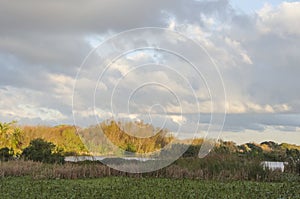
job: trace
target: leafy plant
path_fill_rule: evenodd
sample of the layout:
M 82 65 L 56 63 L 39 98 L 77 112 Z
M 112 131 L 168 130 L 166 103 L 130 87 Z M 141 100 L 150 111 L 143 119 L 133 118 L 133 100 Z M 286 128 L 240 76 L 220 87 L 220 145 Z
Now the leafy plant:
M 62 163 L 64 162 L 64 158 L 61 154 L 61 151 L 56 151 L 56 147 L 53 143 L 49 142 L 46 141 L 40 138 L 39 138 L 31 141 L 29 146 L 24 149 L 22 155 L 26 160 L 30 160 L 48 163 Z
M 7 161 L 13 158 L 13 152 L 14 154 L 13 150 L 8 148 L 9 147 L 3 147 L 5 148 L 1 148 L 0 151 L 0 160 L 3 161 Z
M 12 122 L 7 123 L 3 122 L 5 123 L 0 122 L 0 147 L 4 148 L 6 147 L 8 148 L 12 148 L 16 155 L 19 153 L 21 153 L 21 151 L 23 144 L 22 139 L 23 141 L 23 134 L 22 130 L 18 127 L 16 126 L 17 122 L 16 121 L 12 121 Z

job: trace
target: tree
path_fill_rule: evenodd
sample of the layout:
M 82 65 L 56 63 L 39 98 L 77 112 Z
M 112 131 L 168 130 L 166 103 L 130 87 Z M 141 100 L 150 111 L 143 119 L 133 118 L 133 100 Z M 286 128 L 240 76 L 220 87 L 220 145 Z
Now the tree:
M 290 169 L 294 172 L 297 172 L 300 176 L 300 151 L 297 149 L 287 149 L 286 152 L 287 160 L 289 164 L 288 165 Z
M 23 137 L 23 133 L 20 128 L 16 126 L 17 122 L 15 121 L 11 121 L 13 122 L 5 123 L 0 122 L 0 147 L 5 148 L 5 147 L 10 148 L 14 149 L 13 150 L 16 154 L 21 153 L 21 150 L 23 142 L 22 143 Z
M 61 151 L 54 151 L 56 150 L 56 146 L 53 143 L 49 142 L 46 141 L 40 138 L 39 138 L 31 141 L 29 146 L 24 149 L 22 155 L 26 160 L 30 160 L 48 163 L 62 163 L 64 162 L 64 158 L 61 154 Z

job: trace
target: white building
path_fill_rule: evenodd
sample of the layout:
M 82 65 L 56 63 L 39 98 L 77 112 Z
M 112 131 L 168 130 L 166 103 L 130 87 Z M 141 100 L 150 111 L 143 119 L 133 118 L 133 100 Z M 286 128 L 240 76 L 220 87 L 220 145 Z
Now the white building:
M 284 170 L 285 166 L 289 163 L 285 162 L 277 162 L 267 161 L 263 161 L 261 164 L 263 167 L 269 169 L 273 171 L 276 170 L 281 170 L 279 171 L 284 172 Z

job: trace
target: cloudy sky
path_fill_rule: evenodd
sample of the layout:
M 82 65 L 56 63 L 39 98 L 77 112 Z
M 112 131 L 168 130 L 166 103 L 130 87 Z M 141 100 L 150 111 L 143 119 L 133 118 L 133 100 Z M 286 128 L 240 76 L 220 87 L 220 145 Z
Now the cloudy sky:
M 211 134 L 211 137 L 219 136 L 219 131 L 223 128 L 220 138 L 240 143 L 252 141 L 260 142 L 270 140 L 300 144 L 300 1 L 258 0 L 172 0 L 158 1 L 122 0 L 81 1 L 60 0 L 46 1 L 29 0 L 20 2 L 5 0 L 0 0 L 0 121 L 5 122 L 16 120 L 21 124 L 38 124 L 55 125 L 64 123 L 86 126 L 112 117 L 127 120 L 142 120 L 167 128 L 183 137 L 189 137 L 195 132 L 200 135 Z

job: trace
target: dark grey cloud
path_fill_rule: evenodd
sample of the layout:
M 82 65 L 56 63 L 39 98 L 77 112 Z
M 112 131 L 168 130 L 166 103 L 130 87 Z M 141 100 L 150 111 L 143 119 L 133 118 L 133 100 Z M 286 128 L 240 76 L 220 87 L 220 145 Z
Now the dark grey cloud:
M 288 34 L 284 35 L 275 28 L 269 26 L 270 30 L 266 32 L 262 32 L 261 28 L 257 24 L 259 20 L 257 15 L 252 15 L 248 16 L 242 15 L 238 15 L 233 18 L 230 29 L 225 33 L 238 41 L 245 50 L 253 63 L 252 65 L 239 64 L 239 67 L 234 67 L 224 72 L 229 81 L 233 80 L 233 84 L 239 82 L 239 86 L 242 92 L 250 98 L 250 100 L 258 104 L 267 104 L 271 105 L 282 104 L 287 104 L 291 106 L 290 112 L 295 113 L 299 113 L 300 109 L 298 101 L 300 94 L 296 91 L 300 90 L 300 81 L 298 77 L 300 73 L 300 69 L 299 65 L 300 61 L 299 51 L 300 41 L 300 34 Z
M 60 70 L 64 70 L 64 68 L 70 68 L 70 66 L 78 65 L 82 60 L 84 55 L 87 54 L 90 49 L 88 45 L 83 39 L 83 35 L 78 36 L 70 34 L 71 35 L 61 34 L 43 34 L 38 32 L 29 34 L 22 34 L 21 28 L 17 34 L 3 35 L 0 38 L 0 53 L 4 53 L 8 56 L 21 60 L 33 66 L 39 65 L 43 65 L 51 70 L 51 68 L 60 67 Z
M 0 74 L 1 80 L 0 85 L 11 85 L 17 87 L 26 87 L 32 89 L 46 89 L 50 87 L 45 76 L 49 73 L 66 74 L 64 75 L 75 76 L 79 66 L 92 47 L 85 40 L 91 34 L 103 34 L 110 30 L 118 31 L 136 27 L 149 26 L 159 26 L 166 23 L 163 17 L 162 9 L 167 7 L 172 9 L 177 6 L 182 7 L 183 1 L 178 1 L 178 5 L 170 1 L 151 1 L 143 2 L 138 0 L 122 1 L 113 0 L 97 1 L 36 1 L 32 0 L 25 2 L 16 2 L 1 0 L 0 15 L 0 52 L 2 73 Z
M 296 131 L 297 128 L 300 128 L 300 114 L 279 114 L 245 113 L 242 114 L 227 114 L 223 129 L 226 132 L 242 132 L 248 130 L 250 130 L 262 132 L 269 127 L 274 127 L 279 130 L 290 131 Z M 207 130 L 207 127 L 205 125 L 209 125 L 211 121 L 211 117 L 219 117 L 219 114 L 205 114 L 203 113 L 199 115 L 194 114 L 190 114 L 184 115 L 187 119 L 189 121 L 193 124 L 197 124 L 198 119 L 200 118 L 199 123 L 206 128 L 200 130 Z
M 42 32 L 46 33 L 53 32 L 67 32 L 72 34 L 77 33 L 102 32 L 111 29 L 126 29 L 146 25 L 156 25 L 160 15 L 161 8 L 174 5 L 171 1 L 146 1 L 132 0 L 128 1 L 110 0 L 105 0 L 99 1 L 93 0 L 88 2 L 80 0 L 81 1 L 72 1 L 68 0 L 64 1 L 55 0 L 53 1 L 41 1 L 31 0 L 24 2 L 13 2 L 5 0 L 2 0 L 0 9 L 1 17 L 0 23 L 3 28 L 1 32 L 12 33 L 19 30 L 23 30 L 25 32 Z
M 173 0 L 157 1 L 150 1 L 130 0 L 126 1 L 114 0 L 101 0 L 103 1 L 92 0 L 88 2 L 80 0 L 74 1 L 67 0 L 63 1 L 56 0 L 52 1 L 44 1 L 31 0 L 24 2 L 12 2 L 8 0 L 1 0 L 0 16 L 1 32 L 14 33 L 19 30 L 26 32 L 61 32 L 78 33 L 101 32 L 113 29 L 118 31 L 126 29 L 147 26 L 158 26 L 165 22 L 164 15 L 164 11 L 169 12 L 173 15 L 184 20 L 197 22 L 202 13 L 212 15 L 216 15 L 220 18 L 225 19 L 229 10 L 223 8 L 229 5 L 228 0 L 205 1 L 179 0 L 175 2 Z
M 288 129 L 290 130 L 295 129 L 300 127 L 300 118 L 299 114 L 228 114 L 226 117 L 226 121 L 224 126 L 224 130 L 227 131 L 234 131 L 238 132 L 246 130 L 250 130 L 261 131 L 265 130 L 268 126 L 276 126 L 277 128 Z
M 295 100 L 298 100 L 300 96 L 299 92 L 295 92 L 300 90 L 300 81 L 299 79 L 300 69 L 299 65 L 300 61 L 299 52 L 298 52 L 300 44 L 300 35 L 295 37 L 283 38 L 277 35 L 269 34 L 264 36 L 249 44 L 245 44 L 249 50 L 248 50 L 251 57 L 255 57 L 255 63 L 256 67 L 251 69 L 251 73 L 249 75 L 252 79 L 249 92 L 259 103 L 266 101 L 276 103 L 288 103 Z M 295 107 L 294 111 L 300 112 L 300 107 Z
M 0 74 L 0 78 L 1 80 L 0 85 L 3 86 L 10 86 L 22 88 L 38 89 L 38 90 L 42 88 L 48 88 L 49 86 L 49 82 L 47 81 L 43 81 L 47 79 L 47 74 L 43 69 L 42 71 L 41 66 L 35 66 L 29 65 L 13 56 L 9 54 L 1 54 L 0 57 L 0 63 L 2 72 Z

